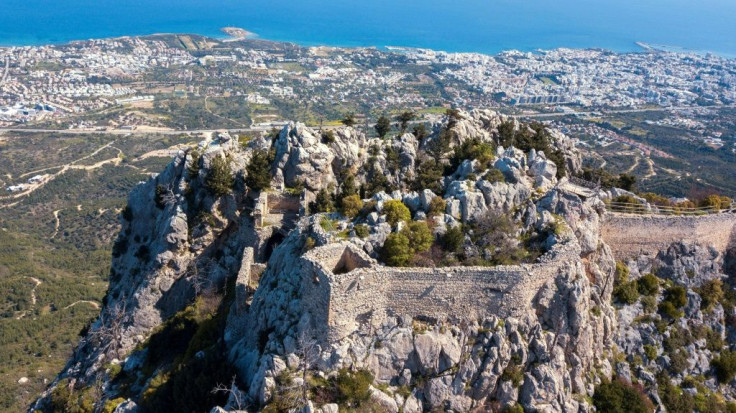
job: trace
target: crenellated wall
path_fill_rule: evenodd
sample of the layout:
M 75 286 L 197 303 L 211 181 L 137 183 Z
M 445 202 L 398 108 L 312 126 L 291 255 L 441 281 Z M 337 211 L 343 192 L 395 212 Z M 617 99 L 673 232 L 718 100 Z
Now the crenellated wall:
M 580 250 L 576 241 L 570 241 L 565 244 L 557 246 L 542 263 L 514 266 L 477 267 L 411 268 L 399 268 L 380 266 L 366 256 L 361 266 L 345 274 L 333 274 L 332 267 L 337 265 L 344 250 L 355 248 L 346 243 L 329 245 L 304 255 L 312 270 L 312 280 L 307 293 L 323 305 L 326 296 L 328 302 L 326 315 L 323 308 L 312 308 L 316 317 L 329 325 L 328 339 L 333 342 L 357 330 L 360 325 L 380 323 L 388 316 L 404 315 L 414 317 L 424 317 L 442 320 L 481 319 L 490 315 L 501 317 L 521 317 L 531 311 L 533 299 L 542 286 L 563 271 L 574 271 L 573 266 L 579 265 Z M 358 256 L 365 255 L 356 248 L 352 253 Z
M 601 235 L 603 239 L 612 249 L 616 258 L 622 260 L 635 257 L 644 254 L 655 255 L 658 251 L 667 249 L 672 243 L 680 241 L 694 241 L 704 244 L 713 246 L 719 251 L 723 252 L 730 246 L 733 240 L 734 227 L 736 223 L 736 215 L 729 213 L 716 214 L 697 216 L 658 216 L 612 213 L 608 212 L 605 216 L 601 229 Z

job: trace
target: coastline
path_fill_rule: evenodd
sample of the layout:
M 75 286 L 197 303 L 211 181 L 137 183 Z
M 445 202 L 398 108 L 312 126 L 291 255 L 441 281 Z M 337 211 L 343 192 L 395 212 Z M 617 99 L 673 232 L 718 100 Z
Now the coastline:
M 689 49 L 685 47 L 650 43 L 642 41 L 633 41 L 630 48 L 617 49 L 602 47 L 575 47 L 564 45 L 553 47 L 507 48 L 493 52 L 462 50 L 449 50 L 438 48 L 411 46 L 391 45 L 380 46 L 350 42 L 337 44 L 333 43 L 328 44 L 316 42 L 287 40 L 264 38 L 255 33 L 240 27 L 226 26 L 218 29 L 218 31 L 212 34 L 192 32 L 156 32 L 144 34 L 118 35 L 54 41 L 46 42 L 35 42 L 9 43 L 0 39 L 0 50 L 5 48 L 26 47 L 59 46 L 94 40 L 105 40 L 137 37 L 141 38 L 161 36 L 200 36 L 228 43 L 256 39 L 269 42 L 295 44 L 302 47 L 360 48 L 375 48 L 390 52 L 405 53 L 415 50 L 430 50 L 438 52 L 455 53 L 472 53 L 490 56 L 495 56 L 504 52 L 515 51 L 527 53 L 534 53 L 561 49 L 584 50 L 602 50 L 618 54 L 635 53 L 670 53 L 703 55 L 710 54 L 727 59 L 736 59 L 736 54 L 706 50 Z

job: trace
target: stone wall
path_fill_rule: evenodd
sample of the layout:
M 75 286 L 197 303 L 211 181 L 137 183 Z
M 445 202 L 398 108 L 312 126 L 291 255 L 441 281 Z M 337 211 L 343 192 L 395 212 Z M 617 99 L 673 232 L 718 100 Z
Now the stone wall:
M 667 249 L 672 243 L 679 241 L 694 241 L 702 244 L 714 246 L 717 250 L 723 252 L 732 243 L 734 228 L 736 221 L 736 215 L 727 213 L 697 216 L 655 216 L 613 213 L 608 212 L 605 217 L 601 230 L 601 235 L 603 239 L 612 249 L 616 258 L 622 260 L 635 257 L 643 254 L 656 255 L 658 251 Z
M 554 278 L 562 271 L 570 271 L 579 259 L 579 245 L 572 240 L 565 244 L 557 246 L 543 263 L 515 266 L 478 267 L 412 268 L 396 268 L 373 265 L 355 269 L 344 274 L 333 274 L 332 268 L 344 254 L 346 243 L 329 245 L 305 256 L 311 266 L 314 285 L 321 285 L 322 293 L 316 294 L 313 290 L 310 295 L 329 297 L 327 315 L 320 311 L 319 319 L 326 320 L 329 327 L 328 339 L 333 342 L 357 330 L 360 325 L 370 324 L 379 325 L 386 317 L 401 315 L 446 320 L 479 319 L 491 315 L 502 317 L 521 317 L 531 311 L 533 299 L 543 285 Z M 363 253 L 357 249 L 354 253 L 359 256 Z

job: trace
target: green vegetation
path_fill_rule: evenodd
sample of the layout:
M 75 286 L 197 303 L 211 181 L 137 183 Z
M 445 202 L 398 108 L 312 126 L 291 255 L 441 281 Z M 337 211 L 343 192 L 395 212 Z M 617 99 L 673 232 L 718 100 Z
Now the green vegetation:
M 45 172 L 53 174 L 60 171 L 57 165 L 70 164 L 109 143 L 117 149 L 108 148 L 77 164 L 88 165 L 89 170 L 70 169 L 54 178 L 30 195 L 17 199 L 18 204 L 0 209 L 0 277 L 0 290 L 4 292 L 0 305 L 0 411 L 22 411 L 46 386 L 44 380 L 51 381 L 65 365 L 79 339 L 78 334 L 100 311 L 91 304 L 83 302 L 101 303 L 107 287 L 108 277 L 116 274 L 110 271 L 111 251 L 120 228 L 119 219 L 132 219 L 132 209 L 125 208 L 129 192 L 138 182 L 148 179 L 149 173 L 162 171 L 171 157 L 150 156 L 143 159 L 142 155 L 198 139 L 198 137 L 150 134 L 144 138 L 136 136 L 63 135 L 19 133 L 20 138 L 0 142 L 1 175 L 25 179 L 38 169 L 52 168 Z M 108 159 L 115 159 L 119 164 L 110 162 L 103 165 L 89 166 Z M 28 377 L 30 382 L 22 386 L 16 382 L 21 377 Z M 31 292 L 35 286 L 36 303 L 31 302 Z M 2 200 L 3 206 L 17 200 Z
M 396 119 L 400 124 L 400 127 L 401 133 L 404 133 L 407 129 L 409 122 L 410 122 L 416 118 L 416 113 L 411 111 L 404 111 L 397 116 Z
M 489 168 L 494 158 L 494 149 L 492 145 L 482 141 L 478 138 L 473 138 L 465 141 L 459 146 L 455 147 L 453 155 L 450 160 L 450 171 L 453 172 L 461 165 L 464 160 L 477 160 L 479 169 L 481 171 Z
M 721 383 L 727 383 L 731 381 L 736 374 L 736 353 L 729 350 L 724 350 L 712 360 L 711 364 L 715 371 L 716 376 Z
M 389 234 L 382 250 L 382 257 L 384 262 L 390 266 L 405 266 L 411 264 L 416 255 L 428 251 L 434 242 L 434 237 L 426 222 L 420 221 L 412 221 L 403 229 L 398 233 Z
M 613 295 L 618 302 L 629 305 L 635 303 L 639 297 L 639 291 L 636 280 L 632 281 L 629 281 L 629 270 L 622 262 L 617 262 L 616 267 L 616 276 L 614 284 Z
M 309 206 L 309 210 L 311 214 L 318 213 L 330 213 L 336 211 L 334 199 L 334 195 L 327 188 L 322 188 L 317 194 L 314 201 L 310 202 Z
M 446 209 L 446 201 L 440 197 L 436 196 L 430 202 L 428 214 L 428 217 L 432 217 L 441 215 L 445 213 Z
M 378 118 L 377 122 L 374 127 L 378 136 L 381 138 L 385 138 L 385 137 L 391 130 L 391 124 L 390 119 L 383 115 Z
M 696 289 L 696 293 L 698 293 L 701 298 L 701 308 L 704 312 L 709 313 L 713 310 L 714 307 L 724 299 L 725 295 L 723 288 L 723 282 L 719 279 L 714 279 L 706 282 L 700 287 Z
M 227 296 L 214 293 L 207 293 L 197 298 L 195 303 L 173 316 L 150 337 L 143 347 L 148 350 L 142 372 L 148 377 L 155 375 L 144 392 L 139 404 L 148 411 L 203 411 L 215 404 L 225 403 L 226 394 L 214 393 L 210 391 L 225 378 L 232 377 L 234 373 L 231 365 L 227 360 L 227 352 L 220 338 L 224 332 L 227 315 L 234 297 L 234 283 L 230 283 Z M 134 371 L 132 377 L 122 372 L 115 381 L 122 384 L 140 380 Z
M 633 385 L 621 380 L 614 380 L 612 381 L 605 381 L 596 387 L 593 397 L 593 404 L 598 411 L 609 413 L 651 413 L 654 409 L 652 404 L 644 393 L 643 388 L 639 385 Z
M 340 210 L 343 216 L 350 219 L 355 218 L 359 214 L 363 207 L 363 202 L 358 195 L 349 195 L 341 200 L 341 206 Z
M 345 115 L 341 121 L 342 124 L 348 127 L 353 127 L 356 123 L 355 116 L 353 113 L 349 113 Z
M 382 212 L 386 215 L 387 222 L 393 226 L 395 226 L 400 222 L 405 222 L 411 220 L 411 213 L 409 209 L 399 200 L 389 200 L 384 203 Z
M 212 159 L 211 167 L 205 179 L 206 187 L 211 194 L 217 197 L 219 197 L 230 194 L 232 191 L 235 181 L 231 171 L 229 160 L 221 156 L 217 156 Z
M 637 280 L 637 286 L 639 293 L 645 296 L 652 296 L 656 295 L 659 291 L 659 280 L 653 273 L 648 273 Z
M 245 183 L 248 188 L 255 191 L 261 191 L 270 188 L 271 182 L 270 169 L 275 153 L 270 152 L 263 150 L 254 150 L 250 161 L 246 167 L 246 176 Z
M 659 312 L 672 319 L 676 319 L 682 317 L 683 313 L 680 309 L 687 304 L 687 298 L 686 289 L 681 286 L 672 286 L 665 291 L 664 300 L 659 303 Z

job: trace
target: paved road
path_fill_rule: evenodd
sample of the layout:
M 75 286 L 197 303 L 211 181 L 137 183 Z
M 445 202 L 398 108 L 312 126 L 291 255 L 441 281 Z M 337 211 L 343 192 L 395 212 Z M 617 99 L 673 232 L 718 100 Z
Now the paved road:
M 268 130 L 268 128 L 250 128 L 228 129 L 211 129 L 189 130 L 123 130 L 119 129 L 107 130 L 92 130 L 70 129 L 42 129 L 32 128 L 28 129 L 22 128 L 0 128 L 0 133 L 7 132 L 24 133 L 45 133 L 68 134 L 98 134 L 121 135 L 150 135 L 154 134 L 165 135 L 196 134 L 209 133 L 225 131 L 232 133 L 251 132 Z
M 563 117 L 572 115 L 586 117 L 595 116 L 594 113 L 604 115 L 626 113 L 654 112 L 678 110 L 683 110 L 703 108 L 711 108 L 715 109 L 730 108 L 736 108 L 736 104 L 729 105 L 720 105 L 704 107 L 702 106 L 688 106 L 666 107 L 647 108 L 635 109 L 602 110 L 566 113 L 562 112 L 560 113 L 542 113 L 523 115 L 513 115 L 514 117 L 521 118 L 552 117 Z

